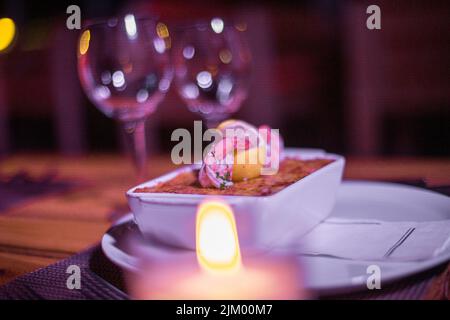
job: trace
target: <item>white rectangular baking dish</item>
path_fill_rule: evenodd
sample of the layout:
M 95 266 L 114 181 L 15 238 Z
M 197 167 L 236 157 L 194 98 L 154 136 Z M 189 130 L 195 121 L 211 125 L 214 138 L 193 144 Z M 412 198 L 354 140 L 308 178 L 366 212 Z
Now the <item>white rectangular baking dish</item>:
M 282 247 L 290 243 L 293 237 L 297 238 L 309 231 L 329 215 L 334 205 L 336 193 L 342 177 L 345 161 L 343 157 L 335 154 L 330 154 L 318 149 L 285 149 L 285 156 L 303 159 L 326 158 L 336 160 L 331 163 L 281 190 L 277 193 L 267 196 L 221 196 L 220 199 L 227 202 L 234 211 L 239 239 L 240 246 L 263 247 Z M 180 173 L 198 168 L 194 165 L 181 168 L 132 188 L 126 193 L 129 205 L 134 215 L 135 220 L 141 232 L 168 244 L 186 248 L 195 249 L 195 226 L 197 206 L 203 201 L 210 199 L 218 199 L 219 196 L 163 193 L 134 193 L 135 188 L 149 187 L 171 179 Z

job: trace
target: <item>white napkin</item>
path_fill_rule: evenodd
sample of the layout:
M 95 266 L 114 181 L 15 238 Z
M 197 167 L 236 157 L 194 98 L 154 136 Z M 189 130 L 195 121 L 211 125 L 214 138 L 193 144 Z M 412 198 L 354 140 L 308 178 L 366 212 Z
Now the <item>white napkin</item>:
M 410 261 L 416 261 L 425 260 L 437 255 L 450 246 L 450 220 L 445 220 L 425 222 L 392 222 L 372 220 L 360 220 L 336 218 L 330 218 L 320 224 L 302 238 L 301 254 L 324 256 L 331 256 L 341 258 L 359 260 Z

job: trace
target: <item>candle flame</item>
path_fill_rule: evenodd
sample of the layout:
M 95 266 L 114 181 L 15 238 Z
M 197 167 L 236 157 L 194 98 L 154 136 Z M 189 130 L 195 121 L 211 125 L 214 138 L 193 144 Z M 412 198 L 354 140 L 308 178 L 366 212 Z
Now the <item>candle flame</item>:
M 241 267 L 241 258 L 237 231 L 234 216 L 231 208 L 224 203 L 217 201 L 209 201 L 200 205 L 197 213 L 196 230 L 196 243 L 197 259 L 201 267 L 205 270 L 215 272 L 224 272 L 235 271 Z

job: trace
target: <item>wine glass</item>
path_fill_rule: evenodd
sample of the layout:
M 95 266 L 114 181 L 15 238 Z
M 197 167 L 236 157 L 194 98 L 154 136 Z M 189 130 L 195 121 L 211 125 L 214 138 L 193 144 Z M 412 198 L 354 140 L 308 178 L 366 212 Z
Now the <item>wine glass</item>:
M 150 18 L 139 18 L 132 14 L 128 14 L 122 17 L 110 19 L 106 21 L 96 21 L 86 26 L 82 31 L 79 39 L 78 52 L 78 71 L 80 80 L 85 92 L 94 105 L 107 116 L 118 120 L 125 130 L 133 150 L 132 154 L 138 177 L 141 181 L 145 177 L 146 169 L 145 119 L 153 113 L 169 89 L 172 77 L 169 52 L 171 40 L 167 26 L 163 23 Z
M 200 114 L 206 121 L 208 127 L 212 128 L 238 110 L 247 96 L 251 57 L 245 37 L 246 25 L 242 23 L 228 26 L 221 18 L 214 18 L 208 23 L 198 23 L 192 26 L 183 28 L 175 45 L 173 58 L 175 71 L 175 80 L 178 93 L 191 111 Z

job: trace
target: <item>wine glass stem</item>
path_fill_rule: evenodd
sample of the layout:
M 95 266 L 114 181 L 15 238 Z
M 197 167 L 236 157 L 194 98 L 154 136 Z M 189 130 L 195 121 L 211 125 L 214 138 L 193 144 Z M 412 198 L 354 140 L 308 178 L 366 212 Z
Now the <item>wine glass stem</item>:
M 128 137 L 130 148 L 131 146 L 131 154 L 137 177 L 138 181 L 143 181 L 147 176 L 147 152 L 146 148 L 145 125 L 145 120 L 140 120 L 132 123 L 125 123 L 124 128 Z

